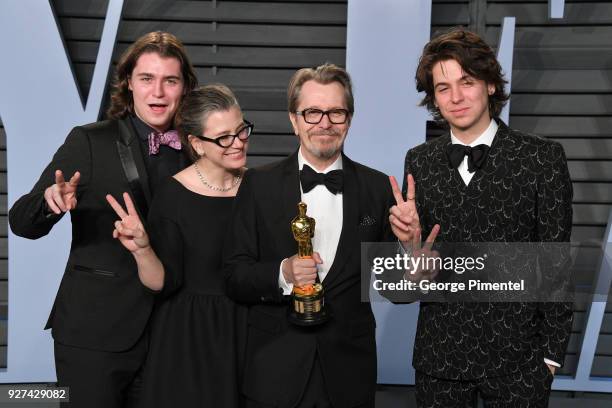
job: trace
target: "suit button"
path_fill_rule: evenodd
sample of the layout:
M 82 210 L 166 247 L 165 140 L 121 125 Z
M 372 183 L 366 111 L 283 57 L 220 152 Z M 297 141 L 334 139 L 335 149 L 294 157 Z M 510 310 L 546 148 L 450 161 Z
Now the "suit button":
M 262 302 L 266 301 L 266 298 L 263 296 L 262 295 L 260 299 Z

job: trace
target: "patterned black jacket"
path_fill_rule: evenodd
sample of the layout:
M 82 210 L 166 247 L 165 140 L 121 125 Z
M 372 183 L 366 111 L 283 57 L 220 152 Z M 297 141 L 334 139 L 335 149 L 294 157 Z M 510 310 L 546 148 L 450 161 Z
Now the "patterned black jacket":
M 405 162 L 405 174 L 412 173 L 416 184 L 416 202 L 424 237 L 435 224 L 440 224 L 441 230 L 437 240 L 443 242 L 567 242 L 570 238 L 572 223 L 572 186 L 563 149 L 558 143 L 508 128 L 502 121 L 498 120 L 499 126 L 485 163 L 474 175 L 467 187 L 458 171 L 450 166 L 445 151 L 451 142 L 450 133 L 408 151 Z M 421 303 L 413 359 L 414 368 L 436 377 L 450 379 L 471 379 L 508 374 L 525 364 L 544 364 L 544 358 L 563 363 L 572 323 L 572 303 L 468 303 Z

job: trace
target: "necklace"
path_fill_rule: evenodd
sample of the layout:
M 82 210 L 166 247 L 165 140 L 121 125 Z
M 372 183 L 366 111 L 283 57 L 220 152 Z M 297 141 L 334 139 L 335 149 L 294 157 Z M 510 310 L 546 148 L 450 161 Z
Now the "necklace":
M 194 167 L 197 174 L 202 184 L 206 187 L 212 190 L 222 192 L 226 192 L 236 187 L 236 185 L 240 182 L 241 178 L 241 175 L 235 176 L 232 185 L 226 188 L 222 187 L 215 186 L 211 184 L 207 181 L 204 178 L 197 165 L 198 164 L 194 162 Z

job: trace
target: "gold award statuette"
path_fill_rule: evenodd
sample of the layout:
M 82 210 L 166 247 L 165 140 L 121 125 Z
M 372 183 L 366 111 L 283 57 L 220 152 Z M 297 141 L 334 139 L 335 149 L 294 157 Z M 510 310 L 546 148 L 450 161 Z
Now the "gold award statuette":
M 296 325 L 306 326 L 317 325 L 326 322 L 329 318 L 329 314 L 324 303 L 324 292 L 323 287 L 320 283 L 316 283 L 299 287 L 294 286 L 292 294 L 291 305 L 289 312 L 289 320 Z M 315 220 L 306 215 L 307 207 L 306 203 L 300 202 L 298 205 L 298 215 L 291 221 L 291 228 L 294 238 L 297 242 L 298 246 L 298 257 L 303 258 L 312 258 L 313 250 L 311 238 L 314 236 L 315 226 Z

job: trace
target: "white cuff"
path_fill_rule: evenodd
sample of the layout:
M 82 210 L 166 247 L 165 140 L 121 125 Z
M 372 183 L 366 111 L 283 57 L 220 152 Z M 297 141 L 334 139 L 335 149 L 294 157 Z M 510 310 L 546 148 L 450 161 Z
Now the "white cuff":
M 546 358 L 544 358 L 544 362 L 549 365 L 555 366 L 555 367 L 559 368 L 562 366 L 558 363 L 553 361 Z
M 280 287 L 283 291 L 283 295 L 289 295 L 292 293 L 293 287 L 294 285 L 291 283 L 287 283 L 283 274 L 282 270 L 283 264 L 289 258 L 285 258 L 281 263 L 279 269 L 279 276 L 278 281 L 279 289 Z

